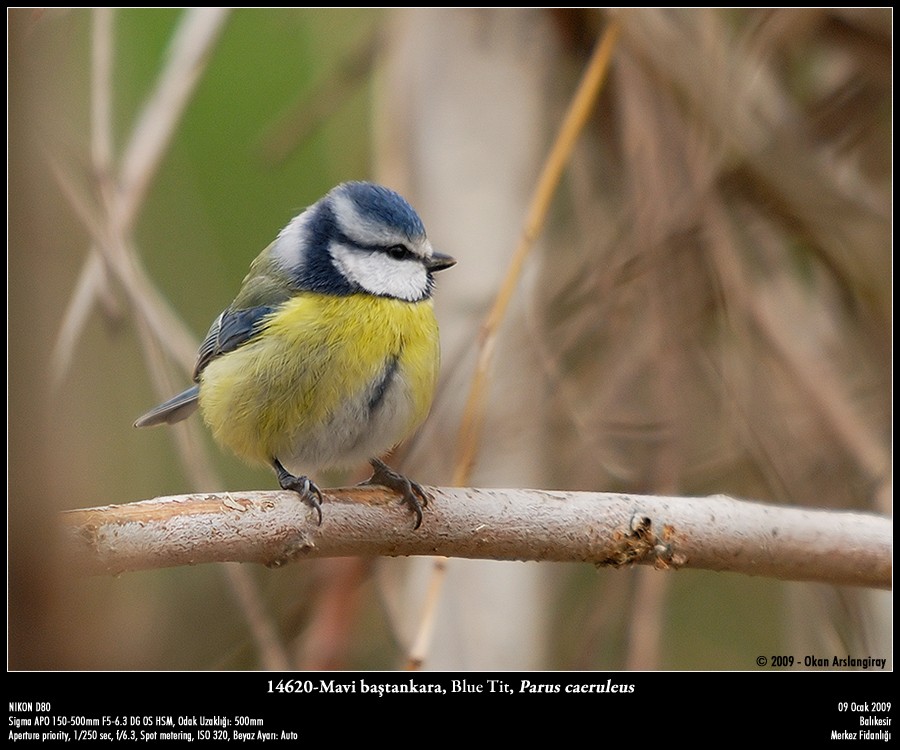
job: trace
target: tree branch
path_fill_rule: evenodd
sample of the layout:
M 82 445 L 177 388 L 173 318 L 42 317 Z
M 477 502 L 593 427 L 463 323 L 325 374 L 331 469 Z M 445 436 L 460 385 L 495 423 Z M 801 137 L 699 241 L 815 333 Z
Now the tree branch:
M 105 574 L 218 561 L 257 562 L 273 567 L 310 557 L 435 555 L 506 560 L 591 562 L 599 566 L 651 565 L 659 569 L 695 568 L 832 584 L 891 588 L 892 520 L 870 514 L 776 506 L 718 496 L 695 498 L 513 489 L 430 488 L 431 497 L 421 529 L 413 530 L 413 517 L 391 492 L 375 486 L 333 489 L 325 493 L 324 522 L 317 527 L 315 511 L 291 492 L 267 491 L 185 495 L 65 512 L 61 516 L 69 562 L 83 574 Z

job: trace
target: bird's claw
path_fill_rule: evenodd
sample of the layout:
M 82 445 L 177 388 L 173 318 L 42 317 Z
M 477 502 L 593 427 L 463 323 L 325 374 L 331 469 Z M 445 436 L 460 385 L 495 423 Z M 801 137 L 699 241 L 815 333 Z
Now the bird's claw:
M 413 529 L 419 529 L 423 520 L 423 508 L 428 505 L 429 496 L 420 485 L 392 469 L 382 461 L 373 457 L 370 462 L 373 468 L 373 475 L 367 480 L 360 484 L 365 485 L 377 485 L 385 487 L 401 495 L 401 501 L 410 507 L 416 516 L 416 522 Z
M 305 502 L 309 504 L 316 510 L 318 517 L 318 525 L 322 525 L 323 515 L 322 509 L 323 495 L 317 485 L 306 476 L 296 476 L 287 471 L 276 458 L 273 462 L 276 471 L 279 483 L 282 489 L 297 492 Z

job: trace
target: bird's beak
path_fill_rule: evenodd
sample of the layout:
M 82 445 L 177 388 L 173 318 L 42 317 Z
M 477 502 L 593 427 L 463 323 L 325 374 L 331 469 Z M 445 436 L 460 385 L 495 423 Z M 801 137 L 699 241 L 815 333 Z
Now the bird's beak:
M 438 252 L 435 251 L 426 261 L 426 266 L 429 271 L 435 272 L 449 268 L 456 264 L 456 259 L 449 255 Z

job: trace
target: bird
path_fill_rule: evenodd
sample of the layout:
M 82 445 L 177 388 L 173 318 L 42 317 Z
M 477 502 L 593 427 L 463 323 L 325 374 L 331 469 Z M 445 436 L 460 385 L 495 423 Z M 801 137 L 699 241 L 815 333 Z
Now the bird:
M 247 462 L 271 466 L 282 489 L 295 491 L 316 511 L 322 524 L 322 491 L 309 475 L 324 469 L 348 468 L 369 459 L 374 475 L 363 484 L 379 484 L 398 493 L 416 516 L 415 529 L 420 527 L 429 497 L 420 485 L 397 473 L 379 458 L 415 431 L 427 417 L 435 392 L 440 362 L 439 330 L 433 308 L 434 274 L 455 265 L 456 259 L 433 248 L 419 215 L 399 193 L 372 182 L 343 182 L 293 218 L 252 263 L 234 301 L 215 319 L 198 350 L 192 386 L 136 419 L 135 428 L 177 423 L 198 409 L 217 443 Z

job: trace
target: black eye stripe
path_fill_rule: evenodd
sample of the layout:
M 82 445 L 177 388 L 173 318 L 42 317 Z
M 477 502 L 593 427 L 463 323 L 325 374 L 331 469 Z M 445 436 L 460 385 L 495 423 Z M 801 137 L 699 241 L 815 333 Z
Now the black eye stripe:
M 383 250 L 387 255 L 396 260 L 401 260 L 418 259 L 418 257 L 403 245 L 393 245 Z
M 366 252 L 379 252 L 397 260 L 415 260 L 420 262 L 424 259 L 404 245 L 396 243 L 388 246 L 380 244 L 370 244 L 361 242 L 350 237 L 346 234 L 340 231 L 335 231 L 335 237 L 341 244 L 354 250 Z

